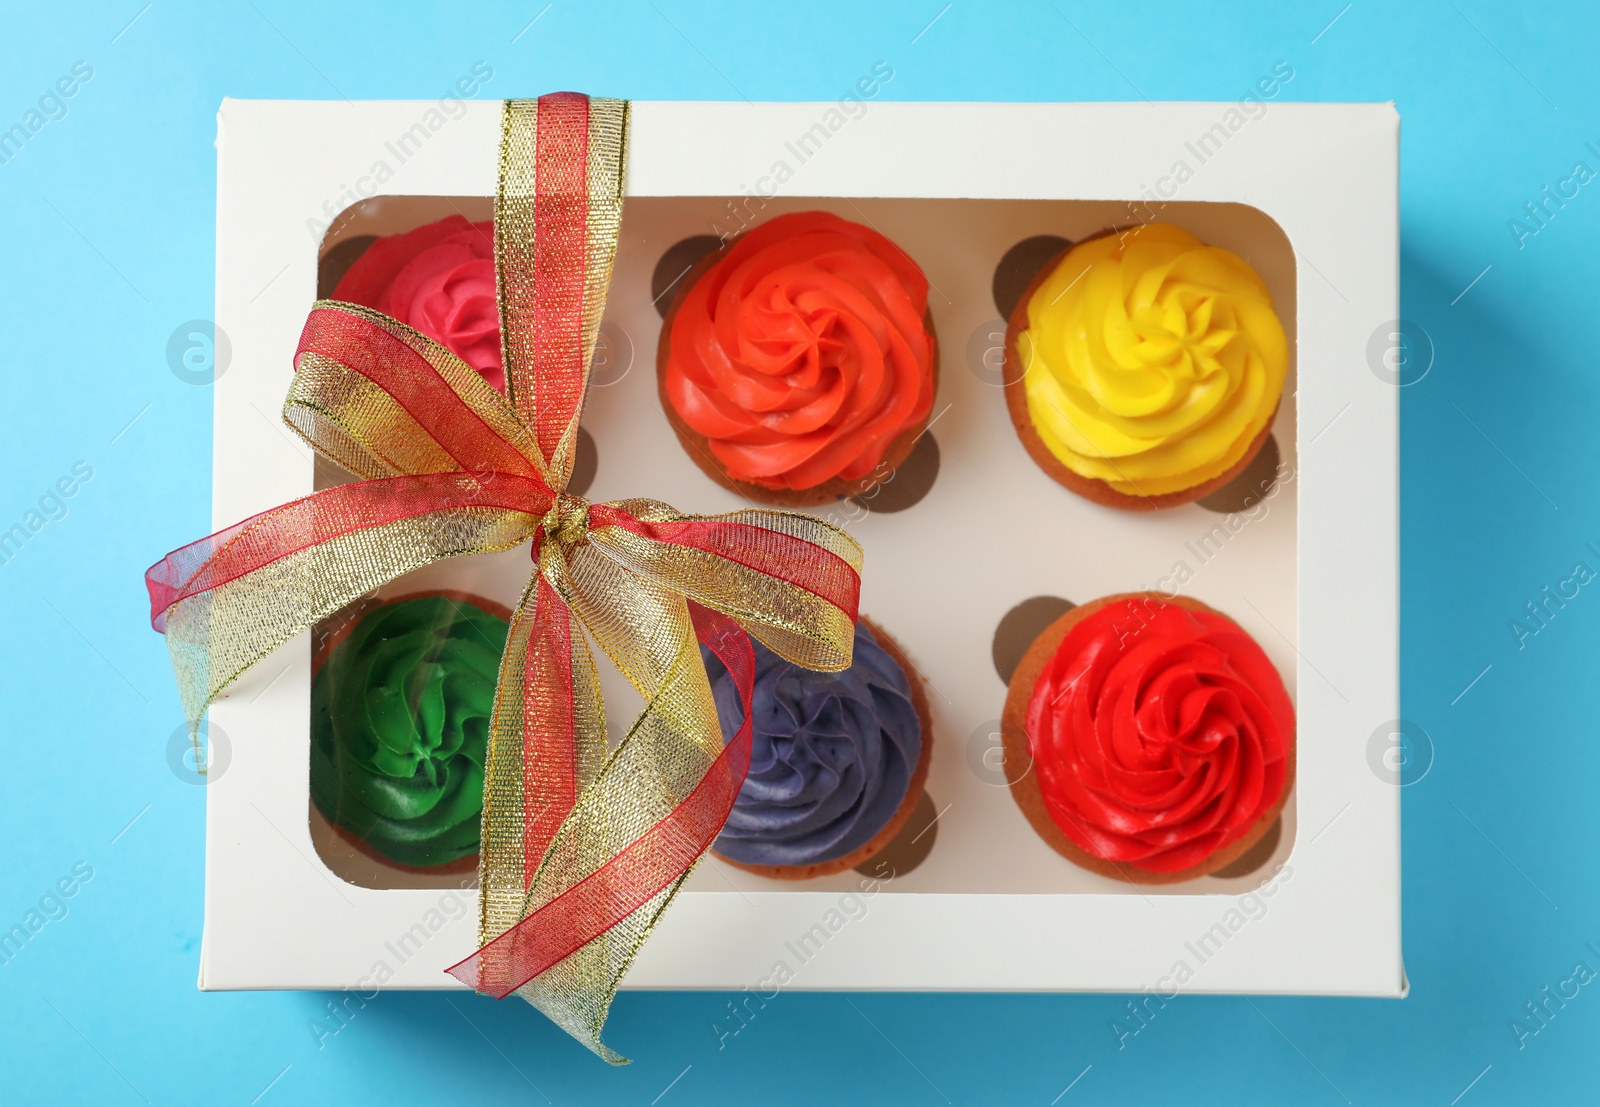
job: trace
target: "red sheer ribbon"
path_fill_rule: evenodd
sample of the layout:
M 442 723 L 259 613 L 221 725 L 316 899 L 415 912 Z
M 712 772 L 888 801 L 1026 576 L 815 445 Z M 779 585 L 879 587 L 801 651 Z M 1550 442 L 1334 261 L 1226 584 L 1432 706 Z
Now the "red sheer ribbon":
M 524 793 L 524 889 L 530 887 L 545 854 L 578 796 L 574 727 L 571 614 L 548 582 L 541 577 L 537 584 L 535 624 L 526 655 L 524 715 L 523 789 Z M 537 558 L 540 539 L 536 537 L 533 555 Z
M 447 971 L 474 990 L 502 999 L 639 909 L 679 878 L 709 847 L 725 823 L 748 770 L 751 755 L 754 655 L 749 636 L 733 619 L 690 602 L 696 638 L 714 654 L 732 677 L 743 707 L 743 721 L 695 789 L 675 809 L 592 874 Z

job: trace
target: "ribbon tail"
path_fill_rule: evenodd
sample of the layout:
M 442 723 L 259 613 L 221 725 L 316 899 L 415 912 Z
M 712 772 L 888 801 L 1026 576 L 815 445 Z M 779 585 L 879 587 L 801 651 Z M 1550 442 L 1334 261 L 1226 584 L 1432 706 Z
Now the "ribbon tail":
M 740 684 L 748 718 L 755 660 L 748 637 L 736 621 L 634 578 L 631 593 L 610 603 L 592 601 L 589 587 L 560 587 L 578 603 L 577 613 L 602 643 L 646 691 L 646 708 L 599 775 L 583 792 L 550 847 L 527 895 L 523 919 L 450 971 L 469 986 L 499 998 L 516 991 L 603 1059 L 615 1065 L 624 1061 L 600 1037 L 616 989 L 661 914 L 725 823 L 749 765 L 749 726 L 724 747 L 698 641 L 712 649 Z M 603 554 L 574 560 L 592 573 L 605 573 Z M 627 646 L 646 642 L 649 656 L 629 655 Z M 633 623 L 649 623 L 656 633 L 637 636 Z
M 606 752 L 604 711 L 595 666 L 582 632 L 573 626 L 570 612 L 545 580 L 536 576 L 526 589 L 512 617 L 501 666 L 487 749 L 482 844 L 480 852 L 480 944 L 486 944 L 522 919 L 529 886 L 549 846 L 583 788 L 597 776 Z

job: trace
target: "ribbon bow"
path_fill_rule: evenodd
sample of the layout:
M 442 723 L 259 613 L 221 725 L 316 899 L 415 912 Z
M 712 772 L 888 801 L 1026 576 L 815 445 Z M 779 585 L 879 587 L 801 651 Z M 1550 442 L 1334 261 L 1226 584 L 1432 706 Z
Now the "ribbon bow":
M 511 619 L 490 726 L 480 849 L 480 950 L 448 971 L 497 999 L 516 991 L 611 1064 L 625 1061 L 600 1041 L 615 988 L 658 918 L 725 823 L 749 764 L 754 660 L 748 633 L 788 660 L 814 669 L 839 670 L 850 664 L 861 552 L 847 534 L 809 515 L 763 510 L 688 516 L 649 498 L 592 504 L 567 492 L 584 392 L 619 235 L 628 103 L 565 93 L 505 103 L 495 217 L 495 252 L 507 396 L 440 344 L 377 311 L 329 300 L 314 305 L 300 340 L 283 418 L 316 450 L 362 478 L 264 512 L 170 554 L 146 573 L 154 626 L 167 637 L 192 733 L 210 702 L 255 661 L 366 592 L 408 571 L 457 555 L 504 550 L 531 540 L 536 569 Z M 603 706 L 587 637 L 593 637 L 642 695 L 645 707 L 614 752 L 607 753 Z M 744 699 L 744 726 L 724 743 L 699 645 L 718 656 Z

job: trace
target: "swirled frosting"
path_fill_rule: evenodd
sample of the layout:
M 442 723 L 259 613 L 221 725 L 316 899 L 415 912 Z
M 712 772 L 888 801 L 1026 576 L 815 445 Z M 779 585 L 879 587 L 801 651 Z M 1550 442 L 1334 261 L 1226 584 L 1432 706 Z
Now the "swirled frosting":
M 1278 802 L 1284 787 L 1295 724 L 1293 707 L 1279 674 L 1256 642 L 1228 618 L 1141 596 L 1121 598 L 1083 617 L 1068 633 L 1039 677 L 1028 704 L 1027 731 L 1037 779 L 1050 815 L 1068 839 L 1093 856 L 1158 872 L 1176 872 L 1193 866 L 1240 838 Z
M 684 425 L 705 438 L 713 455 L 731 478 L 777 490 L 808 490 L 836 478 L 856 481 L 875 470 L 894 439 L 926 418 L 933 402 L 933 340 L 924 324 L 929 283 L 915 263 L 878 232 L 821 211 L 782 215 L 743 234 L 684 294 L 674 313 L 663 377 L 665 395 Z
M 362 615 L 347 637 L 334 647 L 314 677 L 312 693 L 311 796 L 328 821 L 356 835 L 385 857 L 410 866 L 437 866 L 477 852 L 487 736 L 499 662 L 507 634 L 507 622 L 469 603 L 435 595 L 382 604 Z
M 471 223 L 459 215 L 454 215 L 404 233 L 380 237 L 355 261 L 337 284 L 331 298 L 370 307 L 393 317 L 436 340 L 467 362 L 497 389 L 505 390 L 494 263 L 492 222 Z
M 922 753 L 923 735 L 908 676 L 862 623 L 857 623 L 852 666 L 843 672 L 818 673 L 783 660 L 758 642 L 752 713 L 753 747 L 751 765 L 726 826 L 714 844 L 717 851 L 732 860 L 749 865 L 808 865 L 842 858 L 867 844 L 886 827 L 904 800 Z M 736 687 L 714 655 L 705 654 L 724 735 L 731 738 L 743 721 L 742 707 Z
M 1072 249 L 1040 284 L 1027 303 L 1027 327 L 1017 339 L 1028 409 L 1034 430 L 1051 453 L 1077 475 L 1102 481 L 1124 495 L 1158 495 L 1184 491 L 1221 475 L 1238 463 L 1274 414 L 1282 392 L 1288 364 L 1288 343 L 1264 282 L 1246 262 L 1227 250 L 1206 246 L 1188 232 L 1169 225 L 1153 224 L 1087 241 Z

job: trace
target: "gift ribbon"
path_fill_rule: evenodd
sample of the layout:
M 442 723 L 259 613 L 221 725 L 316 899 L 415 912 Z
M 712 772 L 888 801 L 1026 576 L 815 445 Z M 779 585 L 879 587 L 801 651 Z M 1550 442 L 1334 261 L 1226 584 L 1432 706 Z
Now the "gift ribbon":
M 754 660 L 749 634 L 789 661 L 823 671 L 849 667 L 859 588 L 860 549 L 848 535 L 810 515 L 755 509 L 714 516 L 686 515 L 649 498 L 591 504 L 567 492 L 581 408 L 620 229 L 628 103 L 564 93 L 505 102 L 494 227 L 506 396 L 450 351 L 396 320 L 363 307 L 327 300 L 314 304 L 300 340 L 283 419 L 316 450 L 362 478 L 271 509 L 170 554 L 146 573 L 154 627 L 166 635 L 192 735 L 209 703 L 257 660 L 353 600 L 406 572 L 444 559 L 530 544 L 536 567 L 511 619 L 490 726 L 480 855 L 481 949 L 448 971 L 474 989 L 499 998 L 517 992 L 609 1063 L 625 1061 L 600 1040 L 614 991 L 659 917 L 724 825 L 748 768 Z M 646 706 L 609 754 L 591 637 L 639 690 Z M 719 657 L 743 698 L 745 724 L 724 742 L 700 646 Z

